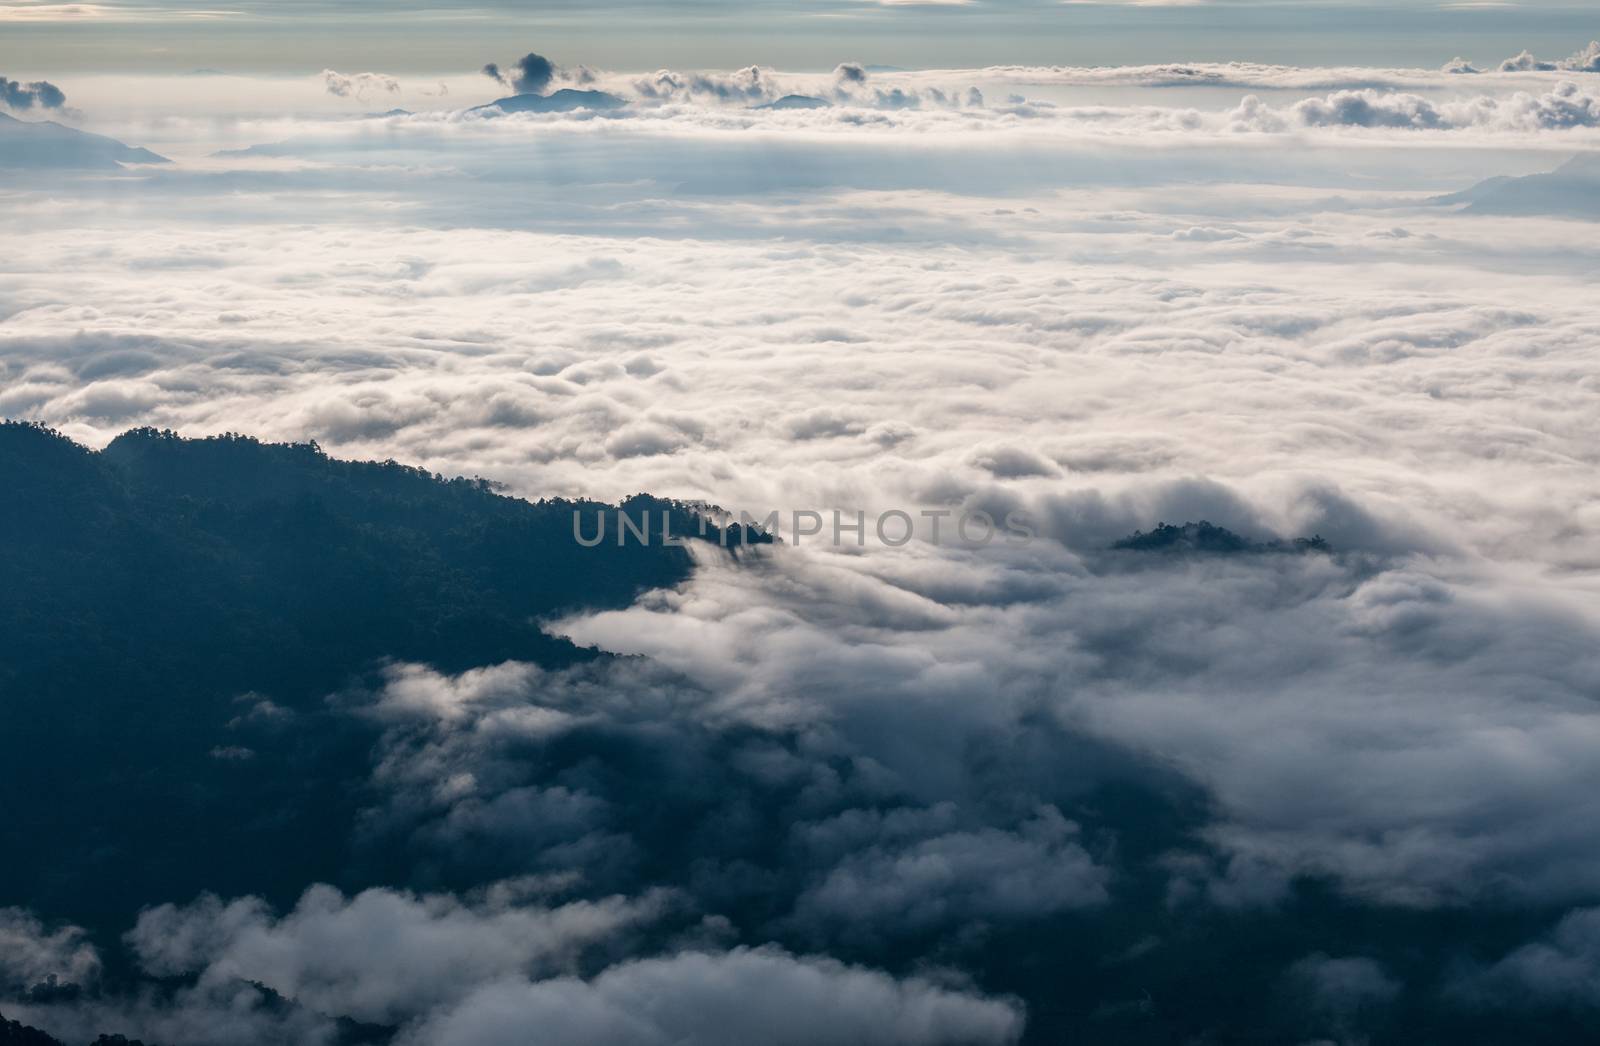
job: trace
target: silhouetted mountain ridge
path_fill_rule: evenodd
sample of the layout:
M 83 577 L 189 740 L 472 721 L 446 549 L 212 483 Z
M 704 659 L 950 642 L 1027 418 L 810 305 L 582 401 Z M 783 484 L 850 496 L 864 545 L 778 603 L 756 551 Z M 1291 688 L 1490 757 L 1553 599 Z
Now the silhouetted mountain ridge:
M 1331 546 L 1319 535 L 1287 541 L 1279 540 L 1257 541 L 1246 538 L 1226 528 L 1203 521 L 1175 525 L 1161 522 L 1150 532 L 1139 531 L 1114 543 L 1112 549 L 1127 551 L 1175 553 L 1237 554 L 1331 552 Z
M 63 1046 L 59 1041 L 39 1030 L 8 1019 L 0 1012 L 0 1046 Z
M 605 111 L 621 108 L 627 104 L 624 99 L 603 91 L 564 88 L 548 94 L 525 93 L 502 98 L 490 103 L 474 107 L 468 111 L 479 112 L 496 109 L 504 113 L 533 112 L 567 112 L 584 109 Z
M 626 607 L 644 590 L 683 582 L 693 565 L 687 550 L 658 542 L 578 546 L 572 513 L 608 510 L 598 503 L 553 499 L 531 502 L 499 494 L 484 480 L 446 479 L 396 463 L 336 461 L 312 444 L 274 445 L 235 435 L 192 440 L 150 429 L 131 430 L 97 453 L 39 426 L 4 422 L 0 427 L 0 665 L 0 799 L 0 901 L 93 922 L 162 898 L 180 899 L 206 888 L 290 896 L 310 880 L 344 881 L 343 857 L 368 765 L 371 731 L 354 717 L 328 715 L 325 698 L 389 660 L 422 661 L 450 672 L 515 659 L 557 669 L 602 656 L 540 631 L 537 620 L 582 610 Z M 253 743 L 228 726 L 262 700 L 284 710 L 297 727 L 242 763 L 214 755 Z M 620 505 L 629 515 L 669 513 L 674 534 L 697 535 L 699 517 L 689 505 L 639 495 Z M 729 545 L 768 539 L 734 527 Z

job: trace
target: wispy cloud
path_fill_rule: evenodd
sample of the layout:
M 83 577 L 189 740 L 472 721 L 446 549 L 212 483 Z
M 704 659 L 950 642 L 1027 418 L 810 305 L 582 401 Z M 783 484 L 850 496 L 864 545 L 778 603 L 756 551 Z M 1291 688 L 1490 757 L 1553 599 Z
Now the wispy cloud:
M 134 5 L 90 3 L 86 4 L 37 2 L 33 0 L 0 0 L 0 23 L 142 22 L 221 19 L 240 16 L 244 13 L 236 10 L 158 7 Z

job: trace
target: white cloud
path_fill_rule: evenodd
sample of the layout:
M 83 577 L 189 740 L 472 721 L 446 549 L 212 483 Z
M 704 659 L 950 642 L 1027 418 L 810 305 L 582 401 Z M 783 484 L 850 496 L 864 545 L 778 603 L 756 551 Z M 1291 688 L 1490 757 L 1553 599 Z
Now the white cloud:
M 1371 89 L 1338 91 L 1324 98 L 1308 99 L 1278 110 L 1265 105 L 1256 96 L 1249 96 L 1229 116 L 1231 126 L 1240 130 L 1280 132 L 1297 127 L 1348 127 L 1438 131 L 1477 128 L 1525 132 L 1600 127 L 1600 100 L 1573 82 L 1562 81 L 1540 96 L 1519 92 L 1505 98 L 1482 96 L 1465 101 L 1435 102 L 1414 94 L 1376 91 Z
M 437 1043 L 453 1046 L 498 1046 L 524 1042 L 530 1026 L 563 1043 L 656 1046 L 755 1041 L 777 1044 L 998 1044 L 1016 1041 L 1023 1025 L 1019 1008 L 1008 1001 L 985 999 L 918 980 L 897 981 L 881 973 L 825 959 L 796 958 L 776 949 L 740 949 L 721 955 L 690 952 L 667 958 L 638 960 L 609 969 L 590 982 L 567 979 L 528 984 L 510 983 L 485 987 L 454 1010 L 428 1022 L 403 1041 L 408 1044 Z
M 386 74 L 367 72 L 352 74 L 344 74 L 331 69 L 325 69 L 322 74 L 327 93 L 337 97 L 350 97 L 363 98 L 368 91 L 380 91 L 390 94 L 398 94 L 401 89 L 399 82 L 393 77 Z
M 1076 842 L 1077 828 L 1052 807 L 1044 807 L 1012 833 L 993 829 L 937 835 L 897 847 L 877 846 L 849 855 L 798 900 L 800 917 L 835 922 L 847 932 L 878 929 L 912 930 L 979 919 L 1025 919 L 1105 904 L 1107 874 Z
M 177 21 L 203 21 L 241 16 L 241 11 L 222 8 L 213 9 L 115 3 L 55 3 L 42 0 L 4 0 L 0 5 L 0 23 L 154 22 Z
M 225 902 L 209 895 L 185 906 L 165 904 L 142 913 L 126 939 L 145 970 L 158 977 L 198 974 L 203 987 L 240 981 L 259 982 L 318 1011 L 378 1023 L 399 1023 L 456 1002 L 487 981 L 562 972 L 587 948 L 657 918 L 670 898 L 660 893 L 633 900 L 615 897 L 595 902 L 577 901 L 551 908 L 490 901 L 473 907 L 446 895 L 419 896 L 376 888 L 348 898 L 329 886 L 308 888 L 294 909 L 280 917 L 255 897 Z
M 0 909 L 0 996 L 27 989 L 53 978 L 61 983 L 83 985 L 93 982 L 99 975 L 101 964 L 99 954 L 82 928 L 70 925 L 49 927 L 26 910 L 10 907 Z
M 1566 59 L 1555 61 L 1542 60 L 1527 50 L 1503 61 L 1499 66 L 1500 72 L 1551 72 L 1556 71 L 1595 72 L 1600 71 L 1600 41 L 1591 41 L 1590 43 Z

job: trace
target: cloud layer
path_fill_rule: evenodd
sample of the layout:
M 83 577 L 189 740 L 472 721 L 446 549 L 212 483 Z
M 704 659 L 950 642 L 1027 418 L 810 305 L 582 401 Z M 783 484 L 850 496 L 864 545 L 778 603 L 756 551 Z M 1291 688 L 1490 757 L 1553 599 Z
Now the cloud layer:
M 1588 1006 L 1600 854 L 1595 838 L 1600 539 L 1592 423 L 1600 388 L 1593 229 L 1567 220 L 1486 217 L 1438 200 L 1492 172 L 1532 175 L 1595 143 L 1595 90 L 1578 72 L 1365 74 L 1252 66 L 888 74 L 847 63 L 825 73 L 582 74 L 637 101 L 625 114 L 526 114 L 489 121 L 455 109 L 377 119 L 265 117 L 137 124 L 180 145 L 173 171 L 7 184 L 0 297 L 0 414 L 41 419 L 95 445 L 136 424 L 320 442 L 328 451 L 498 479 L 524 497 L 655 492 L 751 512 L 908 513 L 913 541 L 811 537 L 701 561 L 691 581 L 627 607 L 543 624 L 620 656 L 565 670 L 526 664 L 352 666 L 346 688 L 295 698 L 363 734 L 345 882 L 151 899 L 107 936 L 16 909 L 0 914 L 5 1012 L 84 1042 L 111 1027 L 167 1044 L 337 1040 L 337 1017 L 388 1027 L 400 1042 L 511 1043 L 538 1025 L 565 1041 L 996 1042 L 1147 1031 L 1170 1013 L 1221 1038 L 1245 1022 L 1294 1042 L 1378 1036 L 1408 1013 L 1444 1042 L 1491 1014 Z M 285 695 L 252 694 L 226 729 L 200 739 L 223 770 L 299 735 Z M 1132 532 L 1204 520 L 1238 535 L 1231 552 L 1115 547 Z M 970 511 L 1029 518 L 1034 541 L 964 541 L 949 521 Z M 1006 96 L 1066 84 L 1141 88 L 1115 103 Z M 329 73 L 311 93 L 392 95 L 386 76 Z M 1246 1014 L 1193 972 L 1221 970 L 1262 988 Z M 510 86 L 538 91 L 581 75 L 525 61 Z M 1226 87 L 1227 100 L 1173 99 L 1178 84 Z M 795 93 L 826 107 L 754 109 Z

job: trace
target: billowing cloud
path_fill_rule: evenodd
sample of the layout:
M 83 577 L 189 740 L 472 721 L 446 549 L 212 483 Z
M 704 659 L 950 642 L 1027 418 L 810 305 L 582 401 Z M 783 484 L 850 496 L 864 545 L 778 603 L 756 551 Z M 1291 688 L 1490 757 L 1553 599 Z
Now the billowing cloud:
M 1024 1026 L 1020 1003 L 917 977 L 903 979 L 823 957 L 797 957 L 776 947 L 686 951 L 610 964 L 585 979 L 574 961 L 587 949 L 606 945 L 662 913 L 664 897 L 541 906 L 527 899 L 560 886 L 526 879 L 493 885 L 469 905 L 453 897 L 370 890 L 349 899 L 329 887 L 314 887 L 282 918 L 255 897 L 224 901 L 208 896 L 185 906 L 166 905 L 144 912 L 126 940 L 145 973 L 187 982 L 173 995 L 44 996 L 18 1004 L 21 1017 L 72 1037 L 100 1022 L 181 1044 L 213 1042 L 331 1041 L 334 1017 L 399 1028 L 401 1043 L 505 1043 L 525 1041 L 529 1026 L 563 1042 L 712 1043 L 754 1035 L 768 1041 L 935 1044 L 1011 1044 Z M 56 973 L 63 944 L 82 952 L 77 940 L 41 936 L 28 916 L 9 917 L 1 926 L 9 970 L 35 958 Z M 96 972 L 94 957 L 80 954 L 67 964 L 79 979 Z
M 1583 48 L 1565 60 L 1561 64 L 1561 69 L 1578 72 L 1600 72 L 1600 41 L 1592 41 Z
M 684 74 L 664 69 L 635 79 L 631 84 L 635 93 L 646 99 L 659 100 L 700 97 L 722 102 L 753 103 L 772 99 L 785 92 L 776 82 L 771 71 L 754 65 L 725 74 L 701 73 Z
M 1536 939 L 1514 949 L 1487 965 L 1458 970 L 1447 990 L 1467 1006 L 1480 1012 L 1506 1007 L 1522 1012 L 1569 1008 L 1592 1014 L 1600 1004 L 1600 908 L 1579 908 L 1567 913 L 1552 927 Z
M 1335 1036 L 1335 1041 L 1357 1041 L 1371 1033 L 1373 1026 L 1385 1028 L 1384 1020 L 1405 986 L 1379 962 L 1363 956 L 1335 957 L 1315 952 L 1295 962 L 1284 976 L 1286 1003 L 1294 1007 L 1306 1033 Z
M 47 81 L 39 81 L 24 83 L 0 76 L 0 105 L 15 111 L 27 111 L 32 109 L 59 110 L 65 106 L 66 96 L 60 88 Z
M 726 73 L 681 73 L 666 68 L 615 86 L 648 102 L 696 102 L 712 104 L 749 106 L 767 104 L 787 98 L 809 101 L 814 105 L 827 101 L 842 105 L 890 110 L 913 110 L 925 104 L 943 107 L 982 106 L 982 92 L 973 86 L 963 89 L 933 84 L 894 83 L 880 86 L 873 82 L 865 67 L 857 63 L 843 63 L 829 76 L 783 74 L 762 66 L 752 66 Z
M 345 74 L 329 69 L 323 71 L 322 75 L 327 93 L 339 97 L 363 97 L 370 91 L 380 91 L 392 94 L 399 93 L 400 85 L 395 78 L 384 74 L 368 72 L 353 74 Z
M 49 927 L 24 909 L 0 907 L 0 998 L 52 981 L 67 985 L 82 986 L 96 979 L 101 968 L 100 955 L 82 928 L 70 925 Z
M 1557 63 L 1538 60 L 1529 50 L 1524 50 L 1518 54 L 1501 62 L 1498 71 L 1505 72 L 1553 71 L 1558 68 Z
M 499 65 L 491 62 L 484 66 L 482 73 L 520 94 L 538 94 L 544 92 L 556 75 L 556 68 L 546 57 L 530 52 L 517 61 L 511 70 L 502 71 Z M 588 76 L 587 82 L 593 79 L 592 73 L 583 68 L 582 73 Z
M 876 845 L 848 857 L 798 900 L 802 918 L 821 919 L 856 932 L 884 926 L 896 930 L 918 930 L 933 925 L 989 919 L 1025 919 L 1106 903 L 1106 874 L 1076 842 L 1077 827 L 1063 819 L 1057 810 L 1046 807 L 1011 833 L 995 829 L 937 834 L 896 846 Z M 826 835 L 832 826 L 824 824 L 811 830 Z
M 658 894 L 634 901 L 616 897 L 593 902 L 578 901 L 552 908 L 513 904 L 518 884 L 511 882 L 474 907 L 447 896 L 417 896 L 376 888 L 348 898 L 329 886 L 311 887 L 289 913 L 279 917 L 255 897 L 224 902 L 210 895 L 184 907 L 168 904 L 143 912 L 126 940 L 146 972 L 159 977 L 198 975 L 202 985 L 255 981 L 320 1011 L 378 1023 L 395 1024 L 455 1002 L 488 981 L 558 972 L 571 966 L 583 949 L 658 916 L 667 898 Z
M 690 952 L 669 958 L 640 960 L 611 968 L 590 982 L 567 978 L 531 984 L 510 983 L 488 986 L 402 1040 L 407 1046 L 444 1042 L 470 1046 L 505 1046 L 525 1042 L 529 1027 L 564 1043 L 630 1046 L 704 1046 L 732 1041 L 759 1041 L 777 1044 L 1001 1044 L 1015 1042 L 1022 1029 L 1022 1013 L 1014 1003 L 977 997 L 918 979 L 899 982 L 880 973 L 827 960 L 796 958 L 776 949 L 741 949 L 721 955 Z
M 1507 98 L 1484 96 L 1465 101 L 1436 102 L 1414 94 L 1370 90 L 1348 90 L 1299 102 L 1285 109 L 1273 109 L 1254 96 L 1249 96 L 1229 115 L 1230 125 L 1240 130 L 1281 131 L 1294 127 L 1330 127 L 1387 128 L 1414 130 L 1450 130 L 1482 127 L 1522 132 L 1600 127 L 1600 100 L 1572 81 L 1562 81 L 1541 95 L 1518 92 Z
M 1502 72 L 1544 72 L 1561 71 L 1584 72 L 1600 72 L 1600 41 L 1593 41 L 1568 58 L 1556 61 L 1541 60 L 1527 50 L 1503 61 L 1498 68 Z

